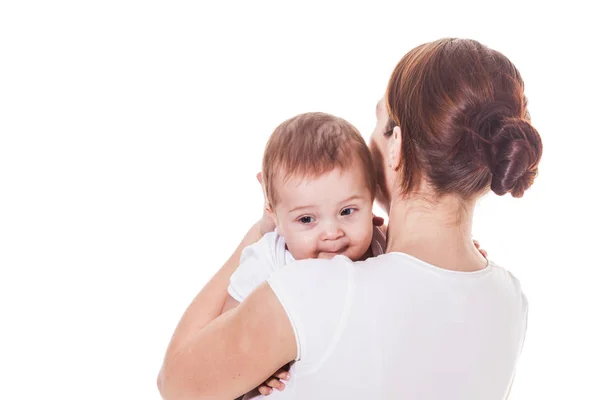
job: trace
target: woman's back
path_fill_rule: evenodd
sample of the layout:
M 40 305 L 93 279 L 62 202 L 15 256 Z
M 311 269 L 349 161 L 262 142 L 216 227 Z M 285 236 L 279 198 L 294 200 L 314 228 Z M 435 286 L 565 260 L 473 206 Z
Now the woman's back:
M 534 183 L 542 153 L 542 139 L 530 121 L 522 78 L 508 57 L 473 40 L 448 38 L 416 46 L 400 60 L 390 78 L 386 92 L 377 109 L 377 123 L 370 141 L 376 172 L 377 185 L 376 200 L 389 215 L 385 255 L 355 264 L 340 256 L 330 260 L 307 260 L 287 266 L 269 278 L 270 288 L 264 285 L 255 290 L 235 312 L 222 316 L 190 340 L 172 351 L 160 380 L 167 385 L 163 392 L 190 397 L 197 392 L 205 398 L 232 397 L 258 384 L 279 367 L 295 358 L 296 362 L 288 387 L 273 398 L 294 399 L 501 399 L 506 397 L 525 335 L 528 305 L 517 281 L 505 270 L 494 265 L 486 267 L 471 240 L 475 204 L 490 190 L 499 195 L 521 196 Z M 212 305 L 218 305 L 220 276 L 213 285 Z M 201 324 L 194 320 L 180 324 L 189 331 Z M 438 268 L 407 255 L 419 257 L 446 269 Z M 187 314 L 208 315 L 206 311 Z M 222 275 L 231 276 L 228 267 Z
M 284 391 L 275 393 L 274 398 L 290 399 L 375 398 L 462 399 L 503 399 L 508 389 L 513 375 L 513 369 L 522 346 L 526 327 L 527 303 L 518 282 L 508 271 L 492 264 L 483 270 L 469 273 L 450 271 L 430 265 L 403 253 L 392 253 L 355 264 L 339 256 L 332 262 L 313 260 L 292 265 L 270 280 L 271 286 L 286 310 L 294 327 L 299 350 L 299 360 L 293 367 L 292 378 Z

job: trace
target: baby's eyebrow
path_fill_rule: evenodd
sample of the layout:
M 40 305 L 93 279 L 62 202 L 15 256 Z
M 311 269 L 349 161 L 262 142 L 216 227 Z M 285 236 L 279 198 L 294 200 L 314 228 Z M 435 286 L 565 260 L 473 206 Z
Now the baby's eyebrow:
M 314 208 L 316 206 L 314 205 L 301 205 L 303 206 L 299 206 L 295 207 L 288 211 L 290 213 L 296 212 L 301 210 Z
M 346 203 L 357 200 L 362 200 L 363 198 L 363 196 L 356 194 L 357 195 L 353 195 L 344 200 L 339 202 L 338 204 Z

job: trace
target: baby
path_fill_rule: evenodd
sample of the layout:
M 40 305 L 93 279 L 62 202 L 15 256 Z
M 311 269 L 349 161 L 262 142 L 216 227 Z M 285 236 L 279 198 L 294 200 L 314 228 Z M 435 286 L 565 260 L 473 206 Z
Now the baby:
M 231 278 L 228 290 L 230 297 L 226 309 L 232 308 L 247 297 L 257 286 L 266 281 L 274 271 L 295 260 L 311 258 L 331 258 L 337 255 L 343 255 L 354 261 L 381 254 L 384 250 L 383 235 L 372 227 L 372 210 L 376 185 L 373 165 L 369 149 L 357 129 L 346 120 L 324 113 L 305 113 L 289 119 L 277 127 L 268 141 L 263 158 L 262 173 L 267 211 L 275 222 L 276 232 L 267 233 L 259 242 L 244 249 L 241 256 L 240 265 Z
M 267 280 L 274 271 L 295 260 L 311 258 L 331 258 L 337 255 L 343 255 L 354 261 L 381 254 L 385 251 L 385 239 L 381 231 L 373 227 L 372 210 L 376 183 L 372 158 L 368 147 L 357 129 L 346 120 L 324 113 L 305 113 L 292 118 L 284 122 L 275 129 L 266 146 L 262 166 L 262 177 L 268 213 L 275 223 L 276 231 L 267 234 L 259 241 L 243 250 L 238 268 L 231 278 L 228 290 L 229 296 L 224 308 L 224 312 L 238 305 L 258 286 Z M 262 392 L 270 393 L 271 388 L 263 388 Z

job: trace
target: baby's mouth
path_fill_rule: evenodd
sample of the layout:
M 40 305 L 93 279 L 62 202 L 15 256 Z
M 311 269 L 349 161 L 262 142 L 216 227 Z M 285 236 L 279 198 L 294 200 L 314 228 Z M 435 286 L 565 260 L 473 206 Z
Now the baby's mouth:
M 318 256 L 318 258 L 322 258 L 329 259 L 335 257 L 336 255 L 340 255 L 347 251 L 349 247 L 347 244 L 342 246 L 337 246 L 337 248 L 330 249 L 324 250 L 319 251 Z

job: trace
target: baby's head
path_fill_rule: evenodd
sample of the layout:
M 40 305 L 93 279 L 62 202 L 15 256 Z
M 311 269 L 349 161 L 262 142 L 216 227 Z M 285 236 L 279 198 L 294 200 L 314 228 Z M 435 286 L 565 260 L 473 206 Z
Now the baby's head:
M 289 119 L 277 127 L 267 143 L 263 159 L 262 173 L 268 211 L 274 219 L 279 234 L 285 238 L 289 250 L 295 259 L 318 258 L 330 258 L 340 253 L 354 260 L 360 259 L 368 250 L 372 239 L 372 208 L 375 190 L 374 168 L 368 146 L 356 128 L 345 120 L 325 113 L 305 113 Z

